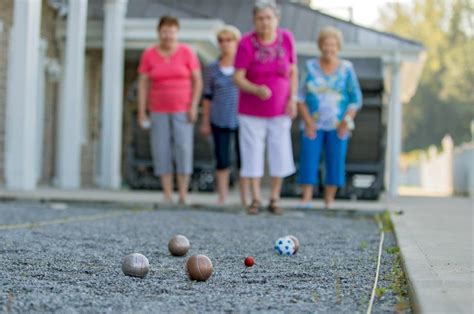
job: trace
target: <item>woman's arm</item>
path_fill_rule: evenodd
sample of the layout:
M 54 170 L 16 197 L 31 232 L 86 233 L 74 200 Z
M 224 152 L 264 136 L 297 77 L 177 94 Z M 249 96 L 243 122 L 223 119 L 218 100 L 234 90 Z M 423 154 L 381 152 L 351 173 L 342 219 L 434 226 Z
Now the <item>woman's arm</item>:
M 338 133 L 341 138 L 345 136 L 348 132 L 354 128 L 354 119 L 357 114 L 358 110 L 362 107 L 362 93 L 359 85 L 357 76 L 353 67 L 351 63 L 350 65 L 347 80 L 347 91 L 349 98 L 349 103 L 346 111 L 337 129 Z
M 197 119 L 197 110 L 199 102 L 201 97 L 203 85 L 201 73 L 201 70 L 197 69 L 193 71 L 192 72 L 191 78 L 192 82 L 192 100 L 190 109 L 188 112 L 188 118 L 189 122 L 194 123 Z
M 316 138 L 317 133 L 315 132 L 317 131 L 316 127 L 315 122 L 311 116 L 305 103 L 301 102 L 298 102 L 298 110 L 300 115 L 302 119 L 305 124 L 305 132 L 306 136 L 312 139 Z
M 208 136 L 209 135 L 211 131 L 210 124 L 210 112 L 212 103 L 210 99 L 205 98 L 202 103 L 203 107 L 201 128 L 201 132 L 204 136 Z
M 148 87 L 149 83 L 148 78 L 146 74 L 139 74 L 138 89 L 138 114 L 137 118 L 140 125 L 141 127 L 148 118 L 146 112 L 147 97 L 148 91 Z
M 345 116 L 349 116 L 352 119 L 354 119 L 358 111 L 362 106 L 362 93 L 359 84 L 357 76 L 354 69 L 352 64 L 349 69 L 348 82 L 347 86 L 349 97 L 349 103 L 347 111 Z
M 249 81 L 246 77 L 246 70 L 242 69 L 237 69 L 234 75 L 234 82 L 238 88 L 244 92 L 254 95 L 262 99 L 262 100 L 266 100 L 270 98 L 272 94 L 271 90 L 265 85 L 257 85 Z
M 292 118 L 295 118 L 297 113 L 297 103 L 298 81 L 298 69 L 296 64 L 292 64 L 291 66 L 290 73 L 290 91 L 289 98 L 286 110 L 287 110 L 287 114 Z

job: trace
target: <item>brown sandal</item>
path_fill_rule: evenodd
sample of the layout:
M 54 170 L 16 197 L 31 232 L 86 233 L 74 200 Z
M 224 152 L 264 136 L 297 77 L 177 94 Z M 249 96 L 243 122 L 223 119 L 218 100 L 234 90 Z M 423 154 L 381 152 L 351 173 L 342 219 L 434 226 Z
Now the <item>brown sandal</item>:
M 261 205 L 260 201 L 256 200 L 253 200 L 251 204 L 247 207 L 247 214 L 252 215 L 258 214 Z
M 276 205 L 277 201 L 278 200 L 271 199 L 269 204 L 267 208 L 269 212 L 276 215 L 280 215 L 283 214 L 283 209 L 280 207 Z

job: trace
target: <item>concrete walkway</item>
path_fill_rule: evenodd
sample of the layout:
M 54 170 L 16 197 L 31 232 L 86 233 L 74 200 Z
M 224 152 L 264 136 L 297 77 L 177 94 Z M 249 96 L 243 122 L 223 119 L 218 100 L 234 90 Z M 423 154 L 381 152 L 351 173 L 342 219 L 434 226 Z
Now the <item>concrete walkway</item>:
M 422 313 L 474 313 L 473 298 L 473 198 L 438 198 L 416 197 L 402 197 L 390 203 L 391 209 L 403 209 L 403 215 L 392 215 L 392 219 L 403 258 L 415 310 Z
M 392 213 L 392 218 L 410 286 L 414 309 L 422 313 L 474 313 L 473 302 L 474 297 L 473 288 L 474 273 L 473 268 L 473 198 L 441 198 L 421 197 L 402 197 L 392 200 L 382 199 L 377 202 L 355 201 L 339 201 L 336 206 L 339 209 L 352 209 L 374 211 L 389 209 Z M 68 191 L 46 188 L 31 192 L 20 192 L 0 190 L 0 199 L 24 199 L 62 202 L 61 201 L 121 202 L 147 205 L 160 202 L 162 194 L 158 192 L 140 191 L 116 191 L 88 190 Z M 207 193 L 190 194 L 189 203 L 215 207 L 216 195 Z M 281 206 L 288 207 L 298 206 L 298 199 L 284 199 Z M 237 193 L 233 193 L 229 200 L 229 206 L 240 206 Z M 322 208 L 323 204 L 320 200 L 316 200 L 313 207 Z M 394 214 L 401 210 L 402 214 Z

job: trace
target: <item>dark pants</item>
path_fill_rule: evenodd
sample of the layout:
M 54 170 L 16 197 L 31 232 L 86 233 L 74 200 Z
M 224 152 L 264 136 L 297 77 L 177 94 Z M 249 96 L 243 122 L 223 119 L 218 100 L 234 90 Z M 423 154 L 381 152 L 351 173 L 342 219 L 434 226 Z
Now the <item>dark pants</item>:
M 239 169 L 241 164 L 238 133 L 238 129 L 222 128 L 215 125 L 211 125 L 214 142 L 214 148 L 216 163 L 216 169 L 219 170 L 229 169 L 232 160 L 231 157 L 231 140 L 234 136 L 234 141 L 235 149 L 234 153 L 236 153 L 237 165 Z

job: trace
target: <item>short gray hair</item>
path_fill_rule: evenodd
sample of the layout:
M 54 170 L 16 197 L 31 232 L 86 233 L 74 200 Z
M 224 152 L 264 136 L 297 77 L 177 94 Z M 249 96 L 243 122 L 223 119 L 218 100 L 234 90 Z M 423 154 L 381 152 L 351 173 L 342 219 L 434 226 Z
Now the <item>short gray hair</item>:
M 281 14 L 281 9 L 279 5 L 277 4 L 275 0 L 256 0 L 254 5 L 253 8 L 253 16 L 255 16 L 260 11 L 268 8 L 272 9 L 276 16 L 280 16 Z

